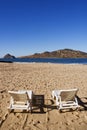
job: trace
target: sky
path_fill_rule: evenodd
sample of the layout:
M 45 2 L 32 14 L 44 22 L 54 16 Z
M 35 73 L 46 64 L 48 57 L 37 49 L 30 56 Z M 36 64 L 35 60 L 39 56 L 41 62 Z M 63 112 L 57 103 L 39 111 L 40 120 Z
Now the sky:
M 8 53 L 17 57 L 21 56 L 30 55 L 36 53 L 41 53 L 47 51 L 51 52 L 52 51 L 63 49 L 67 48 L 87 52 L 87 0 L 0 0 L 0 57 L 4 57 L 3 56 Z

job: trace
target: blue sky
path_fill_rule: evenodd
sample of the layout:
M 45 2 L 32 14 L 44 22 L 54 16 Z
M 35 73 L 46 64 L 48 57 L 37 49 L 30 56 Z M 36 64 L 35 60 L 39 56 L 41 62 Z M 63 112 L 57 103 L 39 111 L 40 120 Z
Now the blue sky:
M 46 51 L 52 51 L 67 48 L 84 51 L 87 52 L 87 0 L 0 0 L 0 57 L 2 57 L 6 54 L 9 53 L 13 55 L 18 56 L 29 55 L 35 53 L 40 53 Z

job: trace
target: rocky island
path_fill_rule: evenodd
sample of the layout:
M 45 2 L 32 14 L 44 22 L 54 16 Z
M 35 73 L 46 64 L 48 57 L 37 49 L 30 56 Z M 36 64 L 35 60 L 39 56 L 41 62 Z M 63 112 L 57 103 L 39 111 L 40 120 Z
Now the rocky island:
M 9 59 L 8 58 L 14 59 L 15 57 L 16 59 L 16 57 L 8 53 L 9 54 L 6 54 L 3 58 Z

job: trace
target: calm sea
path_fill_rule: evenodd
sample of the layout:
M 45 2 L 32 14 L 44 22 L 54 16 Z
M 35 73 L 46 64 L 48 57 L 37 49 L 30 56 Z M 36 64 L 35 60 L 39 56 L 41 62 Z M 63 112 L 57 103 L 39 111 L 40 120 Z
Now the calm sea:
M 43 63 L 59 63 L 62 64 L 60 63 L 65 64 L 87 64 L 87 58 L 26 58 L 20 59 L 22 58 L 9 59 L 5 59 L 1 58 L 0 61 L 1 63 L 1 61 L 8 62 L 27 62 L 31 63 L 29 62 Z

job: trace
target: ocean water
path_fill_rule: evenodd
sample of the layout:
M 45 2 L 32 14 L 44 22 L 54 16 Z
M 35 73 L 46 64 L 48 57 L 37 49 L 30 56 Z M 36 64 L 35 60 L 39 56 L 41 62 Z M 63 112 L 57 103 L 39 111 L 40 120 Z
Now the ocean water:
M 12 58 L 8 59 L 4 59 L 2 58 L 1 57 L 0 62 L 4 61 L 2 62 L 26 62 L 31 63 L 29 62 L 43 63 L 59 63 L 62 64 L 60 63 L 65 64 L 87 64 L 87 58 L 20 58 L 10 59 Z

